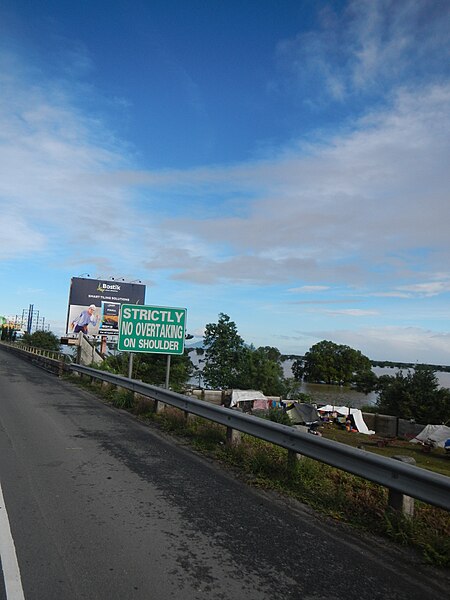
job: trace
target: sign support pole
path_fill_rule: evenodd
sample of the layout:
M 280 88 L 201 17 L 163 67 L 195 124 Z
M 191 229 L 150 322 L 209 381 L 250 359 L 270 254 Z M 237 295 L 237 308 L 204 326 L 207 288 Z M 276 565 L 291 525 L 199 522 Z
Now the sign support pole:
M 169 353 L 167 356 L 166 379 L 165 382 L 165 388 L 168 389 L 169 389 L 170 370 L 171 360 L 171 356 Z
M 133 352 L 130 352 L 129 354 L 128 373 L 128 378 L 132 379 L 133 363 Z

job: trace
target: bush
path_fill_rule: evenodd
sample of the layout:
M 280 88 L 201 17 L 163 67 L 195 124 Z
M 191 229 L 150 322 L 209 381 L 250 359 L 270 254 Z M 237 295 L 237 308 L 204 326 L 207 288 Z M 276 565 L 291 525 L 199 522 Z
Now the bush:
M 49 331 L 37 331 L 32 334 L 25 333 L 22 340 L 25 344 L 38 348 L 54 351 L 60 351 L 60 339 L 56 335 Z

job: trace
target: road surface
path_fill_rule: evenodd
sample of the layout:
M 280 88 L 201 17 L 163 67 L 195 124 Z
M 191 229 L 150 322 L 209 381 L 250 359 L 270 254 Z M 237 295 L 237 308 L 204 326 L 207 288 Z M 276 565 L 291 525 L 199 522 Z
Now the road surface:
M 323 520 L 301 505 L 249 487 L 201 456 L 122 411 L 115 410 L 73 384 L 62 381 L 0 348 L 0 480 L 5 506 L 0 506 L 0 516 L 7 514 L 12 540 L 12 551 L 1 544 L 0 599 L 20 600 L 20 593 L 11 583 L 11 551 L 15 555 L 25 600 L 289 600 L 423 600 L 445 596 L 450 581 L 409 554 L 374 539 L 362 539 L 362 534 Z M 9 579 L 9 594 L 2 575 Z

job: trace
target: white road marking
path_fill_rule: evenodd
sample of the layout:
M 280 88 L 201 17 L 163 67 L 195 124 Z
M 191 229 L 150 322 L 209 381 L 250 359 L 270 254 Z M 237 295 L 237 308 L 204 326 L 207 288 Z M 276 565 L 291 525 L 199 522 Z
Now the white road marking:
M 12 536 L 7 511 L 0 483 L 0 553 L 1 565 L 3 573 L 7 600 L 25 600 L 21 579 L 19 567 L 16 554 L 14 542 Z

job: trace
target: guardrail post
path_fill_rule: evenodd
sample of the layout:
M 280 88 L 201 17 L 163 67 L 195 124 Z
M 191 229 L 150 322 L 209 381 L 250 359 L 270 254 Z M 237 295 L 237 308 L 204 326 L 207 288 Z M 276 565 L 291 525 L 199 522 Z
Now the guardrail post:
M 164 402 L 157 400 L 155 400 L 155 409 L 154 409 L 156 414 L 159 414 L 165 411 L 166 405 Z
M 240 444 L 241 440 L 241 432 L 237 430 L 227 426 L 226 433 L 226 445 L 229 447 L 233 447 Z
M 293 450 L 289 449 L 288 448 L 287 463 L 287 468 L 288 472 L 292 474 L 296 472 L 297 465 L 299 460 L 300 460 L 304 457 Z
M 410 518 L 414 517 L 414 498 L 406 495 L 396 490 L 389 488 L 388 504 L 389 508 Z M 392 456 L 393 459 L 410 464 L 415 465 L 416 463 L 415 459 L 412 457 L 401 455 Z

